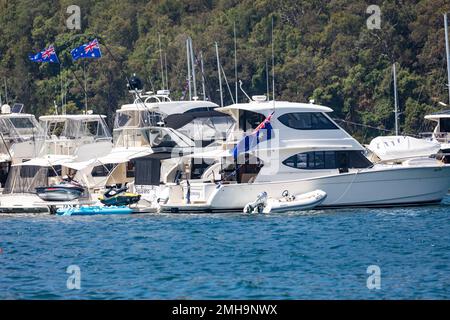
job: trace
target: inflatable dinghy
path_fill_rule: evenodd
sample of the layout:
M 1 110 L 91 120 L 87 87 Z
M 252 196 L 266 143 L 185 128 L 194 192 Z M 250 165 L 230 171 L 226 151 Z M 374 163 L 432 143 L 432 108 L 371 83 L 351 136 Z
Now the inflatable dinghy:
M 282 193 L 282 198 L 278 199 L 268 198 L 267 194 L 266 192 L 262 192 L 255 201 L 247 204 L 242 212 L 247 213 L 274 213 L 292 211 L 309 210 L 321 204 L 326 198 L 327 194 L 321 190 L 317 190 L 303 194 L 297 195 L 290 195 L 287 190 Z

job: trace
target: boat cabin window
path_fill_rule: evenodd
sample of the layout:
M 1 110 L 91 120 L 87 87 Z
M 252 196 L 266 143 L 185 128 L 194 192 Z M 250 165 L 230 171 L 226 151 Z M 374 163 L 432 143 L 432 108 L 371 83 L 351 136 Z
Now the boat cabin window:
M 314 152 L 299 153 L 288 158 L 282 162 L 286 166 L 298 169 L 305 169 L 309 170 L 320 169 L 328 169 L 351 168 L 366 168 L 371 166 L 373 164 L 359 151 L 316 151 Z
M 445 133 L 450 133 L 450 118 L 441 118 L 439 124 L 440 122 L 440 132 Z
M 92 169 L 91 174 L 94 177 L 107 177 L 114 168 L 114 164 L 110 163 L 111 164 L 105 164 L 97 166 L 96 166 Z
M 190 178 L 193 179 L 201 179 L 202 176 L 207 169 L 208 168 L 216 162 L 211 163 L 211 160 L 205 162 L 204 159 L 193 158 L 191 161 L 191 171 Z
M 61 176 L 62 170 L 61 164 L 56 166 L 50 167 L 48 169 L 48 177 L 54 177 Z
M 262 114 L 250 111 L 244 110 L 240 110 L 239 113 L 239 128 L 244 131 L 244 132 L 253 130 L 257 128 L 266 118 L 266 116 Z
M 30 118 L 26 118 L 20 117 L 22 118 L 10 118 L 10 120 L 14 127 L 18 129 L 27 129 L 34 128 L 35 126 L 35 125 L 31 120 Z
M 339 128 L 322 113 L 318 112 L 297 112 L 295 113 L 288 113 L 281 116 L 278 119 L 281 123 L 290 128 L 298 130 L 322 130 L 337 129 Z
M 134 162 L 130 161 L 126 164 L 126 177 L 129 178 L 134 178 L 135 176 L 135 166 Z

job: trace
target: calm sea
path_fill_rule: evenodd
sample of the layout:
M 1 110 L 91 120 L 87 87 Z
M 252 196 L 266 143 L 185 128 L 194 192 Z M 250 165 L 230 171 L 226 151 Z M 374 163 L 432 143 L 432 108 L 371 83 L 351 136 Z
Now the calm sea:
M 145 215 L 123 216 L 69 217 L 28 215 L 24 216 L 0 216 L 0 299 L 280 299 L 411 299 L 450 298 L 450 195 L 441 205 L 415 208 L 373 209 L 348 209 L 265 215 L 222 214 L 216 215 Z

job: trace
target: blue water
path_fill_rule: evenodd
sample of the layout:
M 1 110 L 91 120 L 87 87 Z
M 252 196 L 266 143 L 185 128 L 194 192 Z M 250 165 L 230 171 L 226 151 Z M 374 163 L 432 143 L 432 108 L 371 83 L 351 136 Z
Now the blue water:
M 260 299 L 340 299 L 345 298 L 368 299 L 407 299 L 450 298 L 450 195 L 442 205 L 428 207 L 384 209 L 349 209 L 252 216 L 236 214 L 204 215 L 157 215 L 70 217 L 48 216 L 0 216 L 0 299 Z M 81 289 L 69 290 L 66 284 L 69 275 L 66 270 L 69 265 L 78 265 L 81 272 Z M 369 290 L 367 286 L 368 265 L 377 265 L 380 269 L 381 288 Z

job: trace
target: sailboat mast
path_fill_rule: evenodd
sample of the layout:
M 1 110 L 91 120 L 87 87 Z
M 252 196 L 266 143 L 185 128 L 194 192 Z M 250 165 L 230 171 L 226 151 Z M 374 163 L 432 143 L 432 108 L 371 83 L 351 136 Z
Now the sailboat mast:
M 193 39 L 189 38 L 190 46 L 191 65 L 192 74 L 193 88 L 193 96 L 196 97 L 197 97 L 196 79 L 195 70 L 195 64 L 193 50 L 192 40 Z
M 394 89 L 394 97 L 395 111 L 394 109 L 395 115 L 395 133 L 397 137 L 399 134 L 399 120 L 398 101 L 397 87 L 396 70 L 396 65 L 394 62 L 393 67 L 393 71 Z
M 159 48 L 160 58 L 161 72 L 161 76 L 162 84 L 163 88 L 161 89 L 165 89 L 164 71 L 164 70 L 162 54 L 161 43 L 161 38 L 160 34 L 158 34 Z
M 203 55 L 201 50 L 200 55 L 201 70 L 202 78 L 202 88 L 203 100 L 206 101 L 205 83 L 204 70 Z
M 235 102 L 238 103 L 238 83 L 237 64 L 237 49 L 236 30 L 236 26 L 234 21 L 233 25 L 234 37 L 234 54 L 235 80 Z
M 219 80 L 219 87 L 220 95 L 221 107 L 223 107 L 224 106 L 223 101 L 222 81 L 221 76 L 221 69 L 219 56 L 218 47 L 217 41 L 215 44 L 216 53 L 217 65 Z
M 191 70 L 190 65 L 191 61 L 190 56 L 190 51 L 189 46 L 190 46 L 189 42 L 189 38 L 187 38 L 186 41 L 187 62 L 188 76 L 187 80 L 188 80 L 189 99 L 190 100 L 192 100 L 192 96 L 191 81 Z
M 446 53 L 447 67 L 447 74 L 448 78 L 447 79 L 447 83 L 449 99 L 449 105 L 450 103 L 450 49 L 449 42 L 448 29 L 448 25 L 447 14 L 444 14 L 445 34 Z

